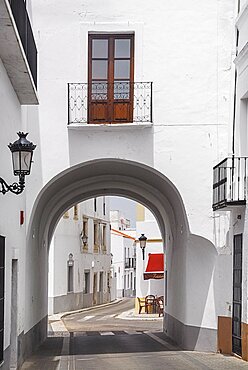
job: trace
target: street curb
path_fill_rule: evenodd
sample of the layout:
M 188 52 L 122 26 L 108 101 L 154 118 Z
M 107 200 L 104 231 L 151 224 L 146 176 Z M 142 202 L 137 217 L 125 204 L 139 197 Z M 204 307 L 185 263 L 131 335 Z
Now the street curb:
M 149 321 L 162 321 L 163 317 L 159 317 L 155 316 L 151 317 L 146 317 L 138 316 L 134 314 L 132 314 L 134 311 L 134 309 L 130 309 L 132 310 L 126 311 L 116 316 L 115 318 L 123 320 L 132 320 Z
M 60 320 L 70 315 L 79 313 L 92 310 L 93 309 L 98 309 L 109 306 L 117 304 L 123 301 L 123 299 L 116 299 L 116 300 L 104 304 L 96 305 L 85 308 L 79 309 L 80 310 L 71 311 L 63 313 L 61 313 Z

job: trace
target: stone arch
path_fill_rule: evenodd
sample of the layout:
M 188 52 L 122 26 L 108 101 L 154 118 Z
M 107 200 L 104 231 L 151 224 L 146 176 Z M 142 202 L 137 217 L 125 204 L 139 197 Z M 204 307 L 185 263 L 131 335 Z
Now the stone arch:
M 205 339 L 198 345 L 198 339 L 200 335 L 205 337 L 201 330 L 201 320 L 204 315 L 215 258 L 215 249 L 211 243 L 198 236 L 194 236 L 190 232 L 185 208 L 181 197 L 177 189 L 170 180 L 158 171 L 144 164 L 122 159 L 98 159 L 76 165 L 65 170 L 56 176 L 42 189 L 35 202 L 31 216 L 29 225 L 27 243 L 26 276 L 34 278 L 26 286 L 26 303 L 30 304 L 31 316 L 25 318 L 26 331 L 33 332 L 38 330 L 40 338 L 44 338 L 46 334 L 47 300 L 47 250 L 56 225 L 63 213 L 73 205 L 82 201 L 96 196 L 107 195 L 116 195 L 130 198 L 143 204 L 152 211 L 159 225 L 162 237 L 166 247 L 167 258 L 172 262 L 168 265 L 167 278 L 168 304 L 166 310 L 166 316 L 164 322 L 164 327 L 168 335 L 189 349 L 204 349 Z M 190 300 L 197 293 L 188 288 L 187 271 L 195 267 L 191 265 L 187 256 L 197 242 L 197 253 L 199 254 L 202 248 L 209 248 L 209 266 L 206 270 L 203 284 L 201 288 L 202 298 L 196 323 L 194 321 L 195 314 L 189 314 Z M 208 347 L 215 350 L 216 337 L 215 333 L 210 339 L 206 332 Z M 185 329 L 185 325 L 197 327 L 199 330 L 193 333 L 193 340 L 191 331 Z M 175 293 L 173 297 L 169 297 L 173 289 Z M 207 263 L 206 254 L 203 263 Z M 201 276 L 193 276 L 198 280 Z

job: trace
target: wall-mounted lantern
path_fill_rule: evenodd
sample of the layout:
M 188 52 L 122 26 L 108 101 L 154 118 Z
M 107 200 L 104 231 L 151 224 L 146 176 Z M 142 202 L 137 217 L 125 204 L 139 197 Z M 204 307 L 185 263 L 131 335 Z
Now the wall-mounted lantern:
M 9 191 L 17 195 L 23 192 L 25 185 L 25 176 L 30 174 L 31 166 L 32 162 L 33 152 L 36 147 L 32 142 L 28 141 L 26 137 L 27 137 L 28 133 L 18 132 L 19 139 L 14 142 L 9 144 L 8 146 L 12 154 L 13 171 L 15 176 L 19 176 L 19 183 L 15 182 L 9 186 L 4 179 L 0 177 L 0 183 L 1 187 L 0 189 L 0 193 L 4 194 Z
M 143 262 L 145 258 L 145 250 L 147 239 L 147 238 L 144 234 L 141 234 L 140 238 L 139 236 L 140 247 L 142 250 L 142 252 Z
M 80 234 L 80 238 L 85 248 L 87 246 L 88 238 L 88 236 L 84 233 L 81 232 Z

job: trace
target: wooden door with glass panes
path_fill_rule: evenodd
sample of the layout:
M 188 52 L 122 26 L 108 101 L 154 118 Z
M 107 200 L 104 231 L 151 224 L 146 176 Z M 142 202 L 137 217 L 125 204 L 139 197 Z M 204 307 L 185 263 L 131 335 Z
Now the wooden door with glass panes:
M 117 35 L 103 34 L 98 35 L 90 34 L 89 39 L 88 81 L 88 123 L 98 124 L 105 123 L 125 123 L 132 122 L 133 116 L 134 64 L 134 34 L 121 34 Z

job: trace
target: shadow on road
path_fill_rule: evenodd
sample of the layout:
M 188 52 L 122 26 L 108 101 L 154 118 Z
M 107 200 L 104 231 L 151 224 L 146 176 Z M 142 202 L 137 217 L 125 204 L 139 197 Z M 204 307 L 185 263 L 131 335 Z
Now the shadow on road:
M 167 348 L 165 343 L 160 343 L 148 335 L 142 333 L 129 335 L 124 332 L 117 331 L 110 335 L 106 334 L 101 336 L 98 332 L 86 332 L 86 335 L 80 335 L 80 333 L 70 333 L 70 337 L 65 338 L 59 337 L 48 338 L 40 347 L 37 352 L 36 355 L 42 354 L 42 356 L 48 356 L 75 355 L 111 354 L 112 353 L 127 353 L 150 352 L 170 351 L 173 344 L 165 334 L 157 332 L 153 334 L 159 339 L 169 344 Z M 181 351 L 180 349 L 174 346 L 173 350 Z

